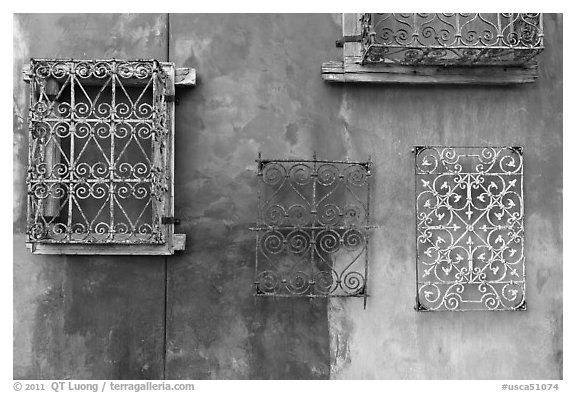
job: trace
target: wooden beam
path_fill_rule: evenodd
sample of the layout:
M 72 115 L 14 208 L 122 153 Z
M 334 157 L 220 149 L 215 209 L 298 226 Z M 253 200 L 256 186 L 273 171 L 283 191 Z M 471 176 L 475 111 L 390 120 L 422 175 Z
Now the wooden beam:
M 183 86 L 181 87 L 190 86 L 196 86 L 196 70 L 193 68 L 175 68 L 175 78 L 174 82 L 176 86 Z
M 174 234 L 173 237 L 173 245 L 174 251 L 180 251 L 185 250 L 186 240 L 186 235 L 184 234 Z
M 72 255 L 173 255 L 175 250 L 181 250 L 185 241 L 186 235 L 176 234 L 174 240 L 174 247 L 170 247 L 166 245 L 134 244 L 57 244 L 37 243 L 27 242 L 26 247 L 34 254 Z
M 344 40 L 343 53 L 343 58 L 346 63 L 361 62 L 362 52 L 362 45 L 359 38 L 362 32 L 360 19 L 361 19 L 362 14 L 358 13 L 342 13 L 342 32 Z M 346 41 L 347 37 L 358 37 L 356 41 Z
M 37 243 L 27 242 L 25 246 L 35 254 L 55 254 L 78 255 L 173 255 L 175 251 L 185 250 L 186 234 L 173 234 L 173 246 L 171 247 L 166 244 L 162 245 L 138 244 L 57 244 Z
M 165 86 L 165 94 L 168 96 L 174 96 L 175 94 L 175 70 L 174 63 L 166 62 L 162 62 L 161 64 L 164 72 L 167 76 L 167 78 Z
M 459 84 L 482 85 L 499 85 L 529 83 L 534 82 L 538 76 L 537 65 L 533 65 L 518 67 L 488 66 L 407 66 L 391 64 L 375 65 L 346 64 L 334 61 L 322 63 L 322 78 L 329 82 L 348 82 L 394 83 L 417 84 Z
M 31 75 L 30 64 L 25 64 L 22 68 L 23 80 L 24 82 L 29 83 L 31 80 Z

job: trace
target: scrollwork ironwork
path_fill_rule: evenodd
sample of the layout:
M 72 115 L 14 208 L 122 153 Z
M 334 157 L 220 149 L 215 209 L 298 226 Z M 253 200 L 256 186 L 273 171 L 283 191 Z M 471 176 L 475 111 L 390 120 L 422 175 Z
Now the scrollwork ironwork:
M 444 310 L 525 310 L 524 237 L 523 164 L 523 152 L 519 147 L 415 147 L 415 162 L 416 190 L 417 309 L 429 311 Z
M 361 21 L 362 29 L 361 40 L 363 48 L 363 64 L 378 63 L 394 63 L 408 65 L 429 65 L 433 64 L 446 65 L 522 65 L 531 61 L 544 49 L 542 14 L 535 13 L 384 13 L 382 14 L 363 14 Z
M 31 68 L 29 124 L 28 211 L 27 224 L 28 241 L 39 243 L 132 244 L 137 243 L 164 244 L 166 227 L 160 224 L 166 204 L 169 163 L 166 149 L 169 133 L 167 125 L 166 76 L 161 64 L 155 60 L 72 60 L 32 59 Z
M 252 229 L 257 232 L 256 247 L 256 294 L 262 296 L 297 296 L 314 297 L 345 296 L 366 297 L 368 250 L 370 175 L 371 162 L 359 162 L 312 160 L 264 160 L 257 159 L 260 185 L 258 208 L 259 214 L 258 225 Z

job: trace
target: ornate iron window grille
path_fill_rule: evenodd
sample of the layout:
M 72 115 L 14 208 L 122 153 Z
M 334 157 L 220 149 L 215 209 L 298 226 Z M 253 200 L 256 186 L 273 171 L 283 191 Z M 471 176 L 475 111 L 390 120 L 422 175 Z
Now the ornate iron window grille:
M 416 146 L 415 151 L 416 211 L 417 299 L 416 310 L 421 311 L 526 310 L 525 298 L 523 168 L 523 152 L 521 147 L 450 147 Z
M 256 230 L 256 260 L 255 291 L 257 296 L 314 297 L 363 297 L 366 305 L 368 264 L 369 223 L 371 162 L 333 161 L 317 160 L 315 154 L 313 160 L 292 160 L 262 159 L 259 154 L 258 163 L 259 190 L 258 197 L 258 225 L 251 230 Z
M 124 253 L 111 245 L 131 245 L 168 246 L 162 253 L 173 253 L 173 225 L 164 223 L 162 219 L 173 215 L 172 191 L 173 145 L 172 120 L 167 97 L 173 86 L 173 65 L 152 60 L 76 60 L 32 59 L 30 68 L 29 141 L 27 241 L 34 252 L 41 246 L 87 245 L 110 246 L 102 253 Z M 71 249 L 62 253 L 79 253 L 81 248 Z M 59 248 L 48 248 L 50 253 L 60 253 Z M 132 248 L 128 253 L 137 253 Z
M 361 24 L 361 40 L 363 49 L 362 64 L 391 63 L 411 65 L 525 65 L 544 49 L 542 14 L 536 13 L 394 13 L 377 14 L 367 13 L 362 15 Z

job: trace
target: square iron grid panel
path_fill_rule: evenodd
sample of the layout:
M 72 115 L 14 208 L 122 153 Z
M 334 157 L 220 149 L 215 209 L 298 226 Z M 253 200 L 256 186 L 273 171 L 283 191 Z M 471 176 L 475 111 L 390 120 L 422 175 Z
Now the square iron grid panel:
M 524 202 L 523 197 L 523 153 L 521 147 L 443 147 L 417 146 L 415 152 L 417 291 L 417 311 L 525 310 Z
M 32 59 L 30 71 L 29 140 L 27 243 L 63 244 L 162 244 L 166 242 L 167 226 L 161 223 L 166 206 L 170 166 L 167 144 L 170 132 L 167 124 L 166 87 L 167 76 L 157 60 L 72 60 Z
M 314 297 L 364 297 L 365 305 L 367 293 L 369 223 L 371 162 L 328 161 L 320 160 L 286 160 L 262 159 L 257 159 L 259 183 L 258 214 L 258 225 L 251 229 L 256 230 L 256 267 L 255 288 L 257 296 Z
M 362 31 L 363 63 L 392 63 L 410 65 L 521 65 L 528 63 L 543 50 L 544 35 L 543 31 L 542 14 L 538 13 L 384 13 L 380 14 L 362 14 Z

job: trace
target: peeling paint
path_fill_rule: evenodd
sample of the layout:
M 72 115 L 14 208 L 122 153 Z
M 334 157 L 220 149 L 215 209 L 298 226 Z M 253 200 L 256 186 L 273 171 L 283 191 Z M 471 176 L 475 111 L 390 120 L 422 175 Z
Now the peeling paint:
M 330 376 L 338 376 L 351 362 L 349 345 L 349 341 L 352 334 L 353 323 L 347 318 L 345 310 L 342 304 L 346 301 L 339 298 L 329 299 L 328 315 L 329 319 L 330 345 Z
M 27 131 L 26 96 L 27 98 L 26 90 L 16 87 L 22 84 L 22 76 L 21 71 L 23 66 L 29 57 L 29 50 L 27 43 L 29 39 L 26 32 L 18 18 L 14 18 L 13 29 L 13 59 L 14 63 L 13 74 L 14 85 L 13 100 L 13 168 L 13 224 L 15 229 L 22 230 L 22 214 L 26 207 L 26 198 L 22 198 L 26 191 L 25 180 L 25 176 L 21 176 L 22 173 L 26 173 L 28 144 L 26 135 Z

